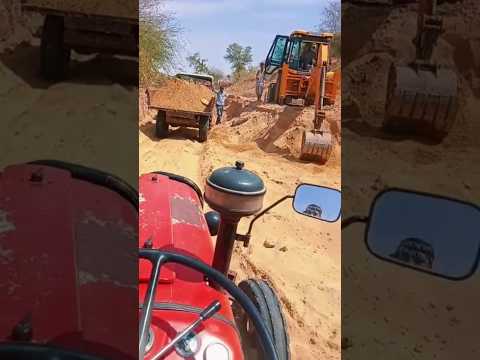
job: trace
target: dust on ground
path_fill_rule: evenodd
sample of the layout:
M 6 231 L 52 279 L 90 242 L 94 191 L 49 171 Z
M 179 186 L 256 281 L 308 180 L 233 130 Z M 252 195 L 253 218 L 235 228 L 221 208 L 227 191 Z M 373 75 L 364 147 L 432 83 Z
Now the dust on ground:
M 372 200 L 378 192 L 389 187 L 397 187 L 451 196 L 479 203 L 480 170 L 477 165 L 480 159 L 479 124 L 480 104 L 474 81 L 479 69 L 475 69 L 473 53 L 468 49 L 480 30 L 478 1 L 465 0 L 461 3 L 443 3 L 438 9 L 445 17 L 446 34 L 438 41 L 437 58 L 440 63 L 456 68 L 460 84 L 460 110 L 452 131 L 441 144 L 433 145 L 423 140 L 388 136 L 380 129 L 383 119 L 388 70 L 392 62 L 405 64 L 414 58 L 414 49 L 411 41 L 415 34 L 416 4 L 389 8 L 363 7 L 344 4 L 343 13 L 348 19 L 342 41 L 350 53 L 343 60 L 344 101 L 342 127 L 344 140 L 342 149 L 344 160 L 342 190 L 344 201 L 343 215 L 367 215 Z M 342 294 L 346 300 L 342 307 L 344 328 L 343 357 L 347 359 L 382 358 L 386 352 L 391 359 L 450 359 L 455 357 L 476 358 L 480 351 L 474 330 L 480 320 L 475 311 L 478 299 L 474 297 L 459 297 L 458 293 L 478 294 L 478 276 L 466 281 L 455 283 L 427 276 L 381 262 L 368 254 L 363 241 L 364 226 L 358 225 L 342 231 L 344 278 L 348 283 Z M 350 43 L 355 44 L 355 48 L 349 48 Z
M 51 83 L 43 80 L 40 74 L 40 42 L 38 36 L 43 20 L 41 16 L 22 13 L 19 1 L 12 0 L 0 2 L 0 170 L 7 165 L 41 159 L 54 159 L 77 163 L 110 172 L 137 186 L 138 178 L 135 174 L 136 162 L 125 160 L 137 155 L 131 153 L 137 146 L 135 135 L 138 127 L 138 63 L 132 59 L 98 56 L 83 56 L 73 53 L 68 78 L 65 82 Z M 104 140 L 108 135 L 108 142 Z
M 227 99 L 223 123 L 211 129 L 207 143 L 196 142 L 198 129 L 174 128 L 166 139 L 155 139 L 153 125 L 149 123 L 156 114 L 145 109 L 145 92 L 141 90 L 140 113 L 145 115 L 141 120 L 139 133 L 140 153 L 140 174 L 158 170 L 173 172 L 190 178 L 203 188 L 207 176 L 216 168 L 233 165 L 237 159 L 244 161 L 246 168 L 255 172 L 264 179 L 267 189 L 264 207 L 288 194 L 293 194 L 296 186 L 302 182 L 324 185 L 340 189 L 340 133 L 336 133 L 337 143 L 329 161 L 323 166 L 298 160 L 303 128 L 313 128 L 314 107 L 302 108 L 259 103 L 256 98 L 254 77 L 226 89 Z M 288 321 L 293 359 L 311 360 L 318 359 L 340 359 L 340 223 L 324 223 L 294 213 L 290 203 L 286 202 L 273 209 L 255 224 L 249 249 L 237 246 L 232 261 L 233 270 L 238 271 L 238 280 L 254 277 L 267 279 L 275 288 L 281 299 Z M 332 126 L 340 127 L 340 106 L 327 108 L 327 118 Z M 248 220 L 242 219 L 239 229 L 240 233 L 246 233 Z
M 148 90 L 149 100 L 150 106 L 163 109 L 172 109 L 181 111 L 202 112 L 208 112 L 209 103 L 210 105 L 215 94 L 207 86 L 195 83 L 191 81 L 173 78 L 163 78 L 159 85 Z

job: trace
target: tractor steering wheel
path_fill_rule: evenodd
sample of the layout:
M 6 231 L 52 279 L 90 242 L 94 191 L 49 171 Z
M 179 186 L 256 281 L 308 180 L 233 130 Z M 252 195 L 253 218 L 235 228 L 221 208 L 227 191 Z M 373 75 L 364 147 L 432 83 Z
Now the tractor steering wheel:
M 251 320 L 259 336 L 260 343 L 266 360 L 279 360 L 274 343 L 261 315 L 254 304 L 246 294 L 222 273 L 201 261 L 193 257 L 169 251 L 164 251 L 152 249 L 139 249 L 139 257 L 147 260 L 152 263 L 152 269 L 149 283 L 143 306 L 143 310 L 140 323 L 139 348 L 141 359 L 145 351 L 146 342 L 151 320 L 151 316 L 155 293 L 159 278 L 161 266 L 167 263 L 177 263 L 197 271 L 208 277 L 209 281 L 214 283 L 220 286 L 229 293 L 244 310 Z
M 10 342 L 8 343 L 0 343 L 0 358 L 3 360 L 105 360 L 98 357 L 55 347 L 51 345 L 46 345 L 29 343 L 15 342 Z

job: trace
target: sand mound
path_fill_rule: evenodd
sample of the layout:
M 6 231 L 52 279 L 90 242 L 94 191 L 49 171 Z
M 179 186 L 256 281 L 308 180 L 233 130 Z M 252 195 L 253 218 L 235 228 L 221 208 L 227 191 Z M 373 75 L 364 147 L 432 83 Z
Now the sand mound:
M 149 101 L 149 105 L 154 108 L 171 109 L 196 112 L 204 112 L 208 111 L 208 104 L 214 100 L 214 94 L 210 89 L 203 85 L 195 84 L 195 83 L 179 79 L 170 78 L 171 79 L 164 79 L 159 87 L 150 89 L 148 91 Z
M 232 85 L 228 90 L 228 92 L 236 95 L 245 97 L 256 98 L 256 73 L 250 73 L 246 74 Z M 276 81 L 276 74 L 272 75 L 267 75 L 265 85 L 264 96 L 266 93 L 269 85 L 272 81 Z
M 345 117 L 350 119 L 362 116 L 365 118 L 375 118 L 382 117 L 385 106 L 388 72 L 392 60 L 391 56 L 384 54 L 369 54 L 363 56 L 357 60 L 351 62 L 347 67 L 344 79 L 344 104 L 346 108 Z
M 228 89 L 229 93 L 233 93 L 239 96 L 250 97 L 256 97 L 255 88 L 255 74 L 253 74 L 241 79 Z
M 213 136 L 225 146 L 238 149 L 257 147 L 268 153 L 275 153 L 285 157 L 298 159 L 304 130 L 313 128 L 314 106 L 304 108 L 260 103 L 251 98 L 233 95 L 228 98 L 228 102 L 226 107 L 227 121 L 226 125 L 215 131 Z M 327 122 L 325 126 L 331 131 L 338 142 L 340 141 L 340 101 L 337 101 L 337 105 L 333 107 L 327 107 Z
M 232 119 L 240 116 L 244 111 L 250 111 L 254 110 L 256 105 L 257 105 L 257 101 L 243 96 L 233 95 L 228 95 L 225 104 L 225 114 L 228 119 Z

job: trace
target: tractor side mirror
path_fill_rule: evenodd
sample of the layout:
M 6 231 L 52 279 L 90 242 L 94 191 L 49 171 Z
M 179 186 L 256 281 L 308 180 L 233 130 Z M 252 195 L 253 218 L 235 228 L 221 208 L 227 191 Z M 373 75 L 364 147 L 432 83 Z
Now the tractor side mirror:
M 371 208 L 365 239 L 369 251 L 380 259 L 391 262 L 417 270 L 453 280 L 461 280 L 473 275 L 478 265 L 480 250 L 480 238 L 477 234 L 480 227 L 480 209 L 475 205 L 447 198 L 402 190 L 388 190 L 378 195 Z
M 338 190 L 321 186 L 308 184 L 302 184 L 297 187 L 293 200 L 293 208 L 297 213 L 324 221 L 329 222 L 334 222 L 339 219 L 341 212 L 341 192 Z

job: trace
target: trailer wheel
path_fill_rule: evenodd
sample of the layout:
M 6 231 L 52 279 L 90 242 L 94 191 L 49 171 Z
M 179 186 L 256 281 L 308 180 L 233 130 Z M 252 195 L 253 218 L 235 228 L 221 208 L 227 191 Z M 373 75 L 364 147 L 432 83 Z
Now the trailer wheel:
M 200 119 L 199 136 L 199 140 L 200 142 L 204 142 L 207 140 L 208 136 L 209 126 L 210 122 L 210 118 L 208 117 L 201 117 Z
M 164 111 L 159 110 L 157 114 L 156 121 L 156 136 L 159 138 L 164 138 L 168 136 L 169 125 L 168 124 L 166 120 L 166 112 Z
M 64 31 L 64 21 L 62 17 L 49 15 L 45 19 L 42 35 L 41 44 L 41 69 L 44 77 L 49 80 L 61 80 L 65 75 L 70 57 L 70 49 L 65 48 L 63 35 Z
M 280 303 L 275 293 L 272 289 L 264 280 L 249 279 L 241 282 L 238 285 L 252 301 L 256 305 L 268 328 L 272 337 L 280 360 L 290 360 L 289 341 L 286 322 L 281 309 Z M 263 354 L 261 348 L 255 329 L 242 309 L 234 304 L 233 308 L 242 339 L 246 359 L 259 360 L 263 358 Z

